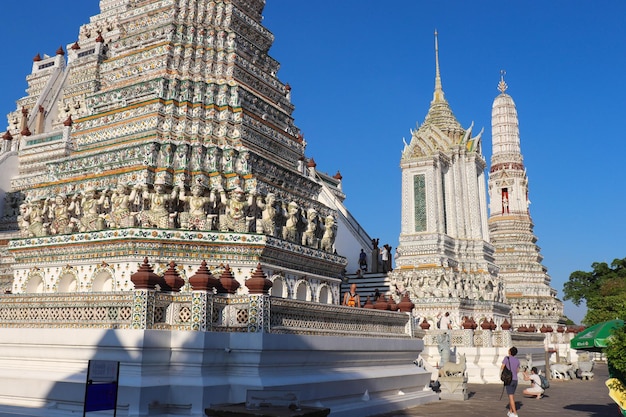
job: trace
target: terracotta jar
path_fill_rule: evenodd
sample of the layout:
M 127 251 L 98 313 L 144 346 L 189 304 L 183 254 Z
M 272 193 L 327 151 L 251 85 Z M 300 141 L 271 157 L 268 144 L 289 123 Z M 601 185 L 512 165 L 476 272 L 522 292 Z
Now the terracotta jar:
M 398 303 L 398 307 L 400 312 L 410 312 L 412 311 L 414 307 L 414 303 L 410 300 L 408 293 L 405 293 L 400 303 Z
M 363 308 L 370 309 L 374 309 L 374 304 L 371 302 L 370 297 L 371 296 L 367 296 L 365 304 L 364 303 Z
M 219 280 L 212 275 L 207 266 L 207 262 L 203 260 L 201 264 L 196 273 L 189 278 L 189 282 L 193 290 L 199 291 L 203 291 L 212 292 L 219 284 Z
M 248 280 L 245 281 L 245 284 L 248 289 L 250 294 L 268 294 L 270 289 L 273 284 L 266 276 L 263 272 L 259 262 L 256 269 Z
M 387 310 L 389 306 L 386 299 L 384 294 L 381 294 L 374 305 L 374 309 L 381 310 Z
M 184 285 L 185 284 L 184 279 L 181 278 L 176 268 L 176 263 L 173 261 L 171 261 L 168 268 L 165 273 L 163 277 L 165 282 L 165 286 L 164 290 L 172 292 L 179 292 Z
M 135 289 L 139 290 L 142 289 L 150 289 L 154 290 L 157 284 L 163 287 L 164 283 L 163 279 L 157 275 L 153 272 L 152 268 L 148 262 L 148 258 L 146 256 L 142 265 L 140 266 L 138 271 L 131 275 L 131 281 L 134 283 Z
M 420 326 L 423 330 L 427 330 L 431 327 L 430 322 L 429 324 L 425 318 L 420 324 Z
M 238 281 L 234 277 L 230 268 L 227 264 L 225 268 L 219 279 L 220 285 L 218 288 L 218 293 L 222 293 L 235 294 L 240 285 Z

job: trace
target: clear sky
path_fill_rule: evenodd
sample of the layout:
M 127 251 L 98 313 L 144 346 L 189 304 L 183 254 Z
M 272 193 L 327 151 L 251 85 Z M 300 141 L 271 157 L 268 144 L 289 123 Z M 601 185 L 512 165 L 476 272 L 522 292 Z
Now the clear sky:
M 501 69 L 505 69 L 508 92 L 516 102 L 520 124 L 521 146 L 530 184 L 531 213 L 545 265 L 561 298 L 563 284 L 574 270 L 591 270 L 591 264 L 625 257 L 626 224 L 623 213 L 626 199 L 622 184 L 625 177 L 626 122 L 626 3 L 622 0 L 524 0 L 502 2 L 494 0 L 389 1 L 367 0 L 267 0 L 264 24 L 277 37 L 269 53 L 282 64 L 278 77 L 292 86 L 292 100 L 296 107 L 295 118 L 308 143 L 307 156 L 314 157 L 321 171 L 342 173 L 347 206 L 372 237 L 396 247 L 398 242 L 401 193 L 399 161 L 404 137 L 409 141 L 411 128 L 424 120 L 434 88 L 434 30 L 438 29 L 442 81 L 446 97 L 459 122 L 466 128 L 474 121 L 476 133 L 484 126 L 483 151 L 489 163 L 491 140 L 491 109 Z M 4 1 L 0 7 L 3 23 L 0 27 L 0 114 L 15 110 L 15 100 L 23 96 L 33 57 L 38 53 L 53 55 L 58 47 L 75 42 L 80 26 L 99 10 L 98 0 L 76 0 L 68 4 L 39 0 L 23 2 Z M 566 315 L 579 322 L 585 312 L 566 303 Z

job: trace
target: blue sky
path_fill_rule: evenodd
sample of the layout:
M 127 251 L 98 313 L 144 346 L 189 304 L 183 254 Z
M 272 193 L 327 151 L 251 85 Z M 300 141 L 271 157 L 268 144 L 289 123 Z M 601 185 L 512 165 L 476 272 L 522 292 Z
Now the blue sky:
M 277 37 L 269 53 L 282 64 L 278 77 L 292 86 L 292 100 L 296 107 L 295 118 L 308 143 L 307 156 L 314 157 L 320 170 L 333 174 L 342 171 L 347 206 L 372 236 L 395 247 L 398 243 L 401 194 L 399 162 L 403 136 L 409 140 L 411 128 L 424 120 L 432 95 L 434 83 L 433 30 L 438 29 L 443 89 L 456 117 L 465 128 L 474 122 L 476 132 L 484 127 L 483 150 L 489 162 L 491 141 L 491 109 L 501 69 L 505 70 L 510 94 L 516 102 L 520 122 L 521 144 L 530 183 L 531 214 L 545 264 L 560 295 L 571 271 L 591 269 L 592 262 L 626 257 L 623 242 L 626 226 L 622 213 L 626 200 L 622 187 L 626 166 L 623 162 L 626 134 L 622 125 L 626 119 L 626 42 L 626 2 L 618 0 L 583 1 L 579 0 L 473 1 L 433 1 L 401 0 L 389 2 L 370 0 L 267 0 L 264 24 Z M 75 1 L 62 7 L 56 2 L 36 0 L 25 3 L 4 1 L 0 7 L 3 23 L 0 27 L 0 87 L 0 114 L 15 110 L 15 100 L 23 96 L 33 57 L 38 53 L 52 55 L 59 46 L 75 42 L 80 26 L 100 10 L 96 0 Z M 566 314 L 578 322 L 585 312 L 566 303 Z

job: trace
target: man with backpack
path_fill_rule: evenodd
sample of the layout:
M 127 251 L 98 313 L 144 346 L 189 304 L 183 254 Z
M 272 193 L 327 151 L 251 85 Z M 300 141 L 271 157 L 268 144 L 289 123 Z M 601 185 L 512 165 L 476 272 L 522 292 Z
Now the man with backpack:
M 504 382 L 509 401 L 509 410 L 507 414 L 508 417 L 518 417 L 516 407 L 514 395 L 518 384 L 518 380 L 517 376 L 520 365 L 519 361 L 515 356 L 517 355 L 518 351 L 516 347 L 511 347 L 509 350 L 509 355 L 503 360 L 501 368 L 501 374 L 506 368 L 508 375 L 508 380 Z M 504 375 L 500 377 L 504 380 Z

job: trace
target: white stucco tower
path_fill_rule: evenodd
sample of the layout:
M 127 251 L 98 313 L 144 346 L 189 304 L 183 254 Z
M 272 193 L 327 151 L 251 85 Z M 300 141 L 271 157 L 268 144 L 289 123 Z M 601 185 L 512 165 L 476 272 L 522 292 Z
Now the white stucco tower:
M 485 168 L 486 164 L 481 152 L 481 133 L 472 137 L 472 127 L 464 129 L 457 120 L 444 96 L 439 67 L 437 34 L 435 33 L 436 74 L 434 95 L 424 122 L 412 135 L 410 143 L 405 145 L 401 160 L 402 178 L 402 217 L 396 268 L 391 274 L 391 281 L 399 292 L 409 291 L 418 315 L 430 321 L 443 311 L 449 311 L 455 322 L 460 323 L 463 316 L 471 317 L 477 322 L 494 319 L 498 325 L 508 314 L 509 308 L 504 303 L 503 284 L 498 277 L 488 233 Z
M 533 231 L 534 225 L 529 213 L 528 180 L 521 152 L 518 119 L 515 103 L 510 95 L 506 94 L 507 86 L 502 75 L 498 88 L 501 93 L 494 100 L 492 110 L 492 144 L 493 148 L 489 181 L 490 209 L 489 228 L 491 241 L 496 249 L 495 258 L 500 270 L 499 274 L 505 284 L 506 297 L 511 306 L 514 326 L 555 327 L 563 314 L 563 303 L 556 298 L 556 290 L 550 287 L 550 278 L 545 267 L 541 264 L 543 258 L 536 243 L 537 239 Z

